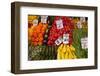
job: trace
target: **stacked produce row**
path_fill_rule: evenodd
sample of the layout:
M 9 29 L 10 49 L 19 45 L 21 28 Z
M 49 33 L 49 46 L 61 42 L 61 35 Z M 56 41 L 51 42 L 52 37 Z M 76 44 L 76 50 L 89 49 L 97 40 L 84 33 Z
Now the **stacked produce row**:
M 28 15 L 28 59 L 31 60 L 49 60 L 60 59 L 58 60 L 66 59 L 70 59 L 87 58 L 88 56 L 88 44 L 87 46 L 88 42 L 87 40 L 88 34 L 88 21 L 87 17 L 76 17 L 60 16 L 49 16 L 43 15 L 45 16 L 41 15 L 43 16 L 36 15 L 38 16 L 34 15 Z

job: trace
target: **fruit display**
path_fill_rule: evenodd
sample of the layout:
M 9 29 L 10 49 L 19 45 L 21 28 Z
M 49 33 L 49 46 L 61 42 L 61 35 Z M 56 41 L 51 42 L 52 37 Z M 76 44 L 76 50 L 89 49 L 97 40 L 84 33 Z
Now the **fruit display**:
M 68 45 L 62 44 L 58 47 L 57 52 L 57 59 L 60 59 L 58 60 L 63 59 L 76 59 L 77 57 L 75 54 L 76 49 L 71 45 Z
M 62 34 L 69 34 L 69 38 L 70 36 L 69 40 L 70 38 L 69 43 L 70 45 L 72 42 L 72 34 L 73 28 L 73 24 L 71 20 L 71 18 L 67 17 L 58 17 L 56 16 L 52 25 L 52 29 L 51 27 L 48 39 L 48 45 L 54 45 L 55 40 L 56 40 L 60 37 L 64 35 Z M 56 27 L 56 21 L 59 20 L 62 19 L 62 21 L 63 25 L 62 23 L 63 28 L 59 29 Z
M 44 24 L 40 22 L 38 23 L 40 24 L 35 25 L 33 24 L 28 30 L 29 35 L 28 33 L 29 37 L 29 39 L 33 44 L 33 45 L 37 46 L 38 45 L 42 45 L 43 41 L 43 37 L 46 30 L 48 26 L 48 24 Z M 34 21 L 34 20 L 33 19 L 33 21 Z
M 79 17 L 63 16 L 55 16 L 39 15 L 28 15 L 28 60 L 56 60 L 71 59 L 88 58 L 88 18 L 86 17 Z
M 48 25 L 46 24 L 42 24 L 41 22 L 33 29 L 32 40 L 33 45 L 42 45 L 43 41 L 43 37 L 45 32 Z

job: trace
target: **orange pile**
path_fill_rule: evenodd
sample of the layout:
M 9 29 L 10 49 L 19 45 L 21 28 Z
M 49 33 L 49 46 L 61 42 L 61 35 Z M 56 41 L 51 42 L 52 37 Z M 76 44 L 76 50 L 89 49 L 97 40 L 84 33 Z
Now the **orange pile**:
M 43 41 L 43 38 L 48 25 L 49 24 L 44 24 L 40 22 L 37 26 L 33 26 L 35 25 L 31 26 L 28 30 L 28 34 L 29 38 L 28 36 L 29 40 L 31 40 L 32 44 L 36 46 L 37 45 L 42 45 Z

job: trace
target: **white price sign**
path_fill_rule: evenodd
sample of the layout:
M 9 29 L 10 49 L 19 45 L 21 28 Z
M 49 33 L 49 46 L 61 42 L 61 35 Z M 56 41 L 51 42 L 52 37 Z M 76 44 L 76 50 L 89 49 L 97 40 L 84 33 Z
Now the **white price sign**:
M 63 21 L 60 19 L 56 21 L 57 30 L 58 29 L 62 29 L 63 27 Z
M 48 16 L 41 16 L 41 22 L 43 23 L 47 23 L 47 20 Z
M 63 34 L 63 42 L 64 44 L 68 44 L 69 42 L 69 34 Z
M 33 21 L 33 25 L 36 26 L 38 25 L 38 20 L 36 19 L 34 20 Z
M 77 27 L 80 28 L 82 28 L 82 24 L 81 21 L 78 21 L 77 23 Z
M 88 47 L 88 38 L 87 37 L 85 38 L 81 38 L 81 43 L 82 49 L 87 49 Z
M 59 37 L 55 42 L 56 45 L 60 45 L 62 42 L 62 37 Z
M 85 22 L 85 20 L 86 22 L 85 17 L 81 17 L 80 20 L 81 22 Z

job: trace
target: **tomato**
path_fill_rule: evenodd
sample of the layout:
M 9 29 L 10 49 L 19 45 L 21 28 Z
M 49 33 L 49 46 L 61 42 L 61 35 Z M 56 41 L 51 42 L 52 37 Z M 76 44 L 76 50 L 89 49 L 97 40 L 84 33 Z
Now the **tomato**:
M 52 27 L 49 33 L 48 42 L 49 45 L 53 45 L 55 41 L 56 40 L 58 40 L 56 39 L 62 36 L 63 36 L 64 33 L 68 33 L 71 34 L 70 37 L 71 40 L 69 41 L 72 42 L 72 36 L 73 22 L 72 23 L 71 18 L 63 16 L 62 17 L 58 16 L 57 15 L 54 19 L 53 24 L 52 22 Z M 56 24 L 56 20 L 59 20 L 57 19 L 62 19 L 63 23 L 63 28 L 61 29 L 57 29 Z

